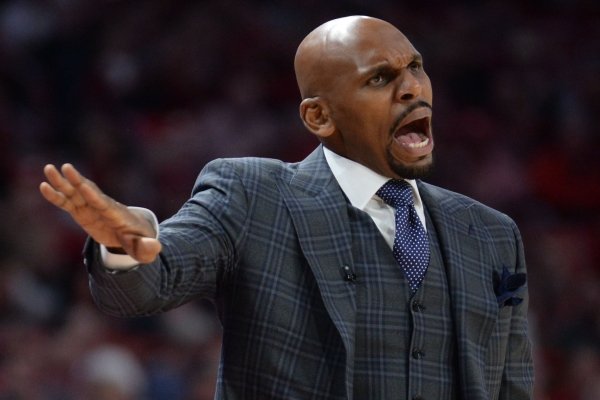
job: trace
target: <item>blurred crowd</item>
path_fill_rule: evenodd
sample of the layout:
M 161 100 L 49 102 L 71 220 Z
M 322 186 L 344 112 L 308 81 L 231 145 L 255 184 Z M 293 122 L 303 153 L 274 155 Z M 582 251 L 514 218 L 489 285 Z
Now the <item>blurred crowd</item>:
M 347 1 L 162 1 L 11 0 L 0 3 L 0 328 L 0 399 L 197 400 L 212 399 L 219 353 L 220 328 L 211 305 L 200 300 L 156 317 L 121 319 L 103 316 L 91 302 L 80 254 L 85 236 L 65 215 L 44 202 L 38 191 L 44 163 L 72 162 L 119 202 L 153 209 L 161 219 L 168 217 L 187 199 L 196 176 L 205 163 L 217 157 L 264 156 L 298 162 L 318 144 L 298 119 L 299 96 L 293 72 L 293 57 L 297 45 L 307 32 L 330 18 L 361 13 L 386 19 L 400 28 L 423 55 L 434 89 L 434 129 L 436 140 L 436 170 L 430 182 L 464 193 L 513 216 L 523 233 L 529 270 L 530 319 L 536 364 L 536 400 L 595 400 L 600 398 L 600 140 L 600 8 L 595 0 L 443 1 L 400 2 L 391 0 Z

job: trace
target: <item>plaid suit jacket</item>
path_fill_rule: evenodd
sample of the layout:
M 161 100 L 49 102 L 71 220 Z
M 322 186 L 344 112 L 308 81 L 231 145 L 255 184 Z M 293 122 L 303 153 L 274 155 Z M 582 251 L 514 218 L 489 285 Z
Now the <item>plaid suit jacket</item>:
M 223 343 L 216 399 L 353 399 L 354 326 L 356 305 L 355 286 L 343 278 L 353 264 L 346 199 L 326 163 L 320 146 L 302 162 L 290 164 L 279 161 L 254 158 L 216 160 L 207 165 L 199 176 L 191 197 L 175 215 L 161 224 L 160 238 L 164 249 L 155 262 L 123 273 L 108 273 L 99 260 L 97 245 L 88 242 L 85 252 L 93 298 L 102 310 L 112 315 L 127 316 L 147 315 L 165 311 L 199 296 L 215 302 L 223 328 Z M 496 399 L 515 400 L 531 398 L 533 376 L 530 344 L 527 335 L 527 291 L 523 292 L 524 302 L 517 306 L 499 308 L 493 286 L 493 273 L 507 267 L 514 272 L 526 272 L 520 235 L 514 223 L 506 216 L 466 197 L 419 181 L 420 193 L 438 232 L 450 290 L 458 359 L 461 398 L 472 400 Z

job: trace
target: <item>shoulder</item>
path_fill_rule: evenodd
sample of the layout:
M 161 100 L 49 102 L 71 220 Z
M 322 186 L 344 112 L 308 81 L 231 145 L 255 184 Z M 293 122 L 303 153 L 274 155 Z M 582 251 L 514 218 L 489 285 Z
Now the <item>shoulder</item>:
M 287 162 L 277 159 L 256 157 L 226 158 L 217 159 L 207 164 L 200 174 L 199 179 L 208 174 L 225 178 L 230 177 L 240 179 L 245 183 L 259 182 L 264 183 L 273 183 L 274 180 L 288 182 L 295 181 L 301 186 L 309 187 L 318 186 L 332 177 L 331 173 L 324 157 L 322 148 L 320 145 L 303 160 L 298 162 Z
M 225 178 L 234 175 L 243 181 L 252 180 L 261 180 L 279 178 L 294 174 L 298 167 L 299 163 L 291 163 L 276 159 L 256 157 L 243 157 L 239 158 L 222 158 L 216 159 L 208 163 L 200 173 L 200 177 L 209 174 L 213 174 Z
M 497 224 L 515 226 L 514 220 L 504 213 L 463 194 L 459 193 L 434 185 L 420 181 L 418 181 L 419 191 L 423 200 L 427 206 L 434 206 L 439 208 L 448 213 L 453 213 L 464 209 L 477 216 L 486 224 Z
M 192 195 L 210 190 L 220 193 L 237 193 L 246 197 L 252 197 L 257 194 L 274 193 L 280 181 L 289 181 L 296 173 L 299 163 L 289 163 L 279 160 L 269 158 L 249 157 L 241 158 L 222 158 L 216 159 L 206 164 L 199 174 L 193 186 Z

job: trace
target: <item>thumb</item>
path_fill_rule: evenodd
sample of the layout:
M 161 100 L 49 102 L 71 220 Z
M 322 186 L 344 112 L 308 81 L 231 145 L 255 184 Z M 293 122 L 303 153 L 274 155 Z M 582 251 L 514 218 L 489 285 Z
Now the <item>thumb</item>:
M 133 258 L 140 263 L 145 264 L 153 262 L 156 258 L 162 249 L 162 245 L 158 239 L 138 236 L 133 236 L 128 238 L 124 238 L 122 245 L 123 249 Z

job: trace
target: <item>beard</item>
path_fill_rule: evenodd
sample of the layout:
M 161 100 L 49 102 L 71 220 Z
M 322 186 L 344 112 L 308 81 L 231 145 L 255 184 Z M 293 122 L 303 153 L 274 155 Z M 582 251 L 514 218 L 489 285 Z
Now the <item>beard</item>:
M 416 166 L 410 165 L 406 165 L 397 161 L 388 150 L 387 156 L 388 160 L 388 164 L 392 170 L 399 176 L 405 179 L 423 179 L 429 176 L 433 170 L 434 166 L 434 159 L 432 154 L 429 162 L 423 165 Z

